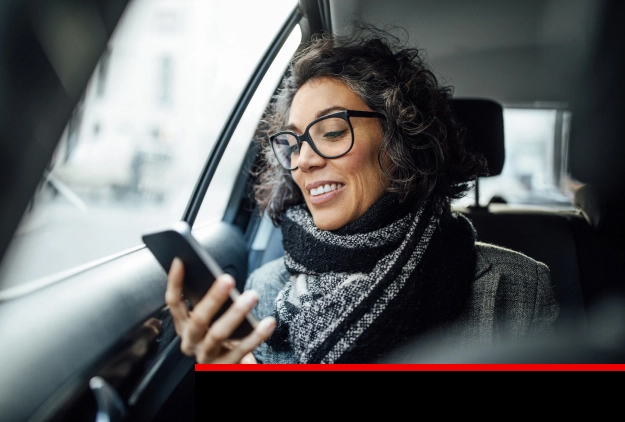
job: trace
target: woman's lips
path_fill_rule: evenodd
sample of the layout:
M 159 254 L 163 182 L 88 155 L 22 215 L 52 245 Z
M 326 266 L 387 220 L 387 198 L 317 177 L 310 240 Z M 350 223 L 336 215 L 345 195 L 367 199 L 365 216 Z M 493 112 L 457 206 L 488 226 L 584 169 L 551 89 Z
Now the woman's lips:
M 340 189 L 343 187 L 343 183 L 327 183 L 317 186 L 319 187 L 309 189 L 309 194 L 312 196 L 316 196 L 333 191 Z
M 319 205 L 329 201 L 339 194 L 344 185 L 341 183 L 324 183 L 315 188 L 308 189 L 310 203 L 313 205 Z

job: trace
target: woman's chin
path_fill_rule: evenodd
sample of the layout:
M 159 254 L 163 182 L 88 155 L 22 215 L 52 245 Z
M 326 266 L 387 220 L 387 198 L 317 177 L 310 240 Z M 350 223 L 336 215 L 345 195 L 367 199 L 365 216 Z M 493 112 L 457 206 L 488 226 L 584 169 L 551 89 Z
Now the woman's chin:
M 326 203 L 321 206 L 316 206 L 310 203 L 307 204 L 315 224 L 318 229 L 326 231 L 331 231 L 338 230 L 356 219 L 365 211 L 359 213 L 347 204 L 339 201 L 339 202 Z
M 344 226 L 348 222 L 342 217 L 335 215 L 338 213 L 329 211 L 331 212 L 312 213 L 313 219 L 315 224 L 318 229 L 327 231 L 331 231 L 336 230 Z

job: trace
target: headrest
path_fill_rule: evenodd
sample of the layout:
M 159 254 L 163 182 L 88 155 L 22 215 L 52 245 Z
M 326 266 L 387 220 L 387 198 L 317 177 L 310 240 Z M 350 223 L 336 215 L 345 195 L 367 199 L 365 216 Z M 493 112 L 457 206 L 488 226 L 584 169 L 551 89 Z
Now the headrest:
M 505 159 L 504 136 L 503 107 L 498 103 L 492 100 L 486 99 L 452 98 L 451 103 L 452 112 L 459 123 L 466 128 L 465 146 L 468 151 L 482 153 L 488 162 L 488 172 L 482 176 L 493 176 L 501 174 Z
M 616 190 L 603 186 L 590 184 L 586 184 L 577 189 L 575 193 L 573 203 L 582 213 L 589 224 L 596 232 L 602 236 L 613 237 L 622 237 L 625 233 L 625 219 L 623 219 L 622 214 L 625 204 L 625 197 L 622 190 Z

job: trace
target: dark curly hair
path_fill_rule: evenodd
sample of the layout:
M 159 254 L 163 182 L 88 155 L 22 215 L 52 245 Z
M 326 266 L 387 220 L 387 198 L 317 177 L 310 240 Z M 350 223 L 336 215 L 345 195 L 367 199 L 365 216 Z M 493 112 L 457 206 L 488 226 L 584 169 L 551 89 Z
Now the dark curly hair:
M 261 156 L 255 173 L 258 179 L 254 189 L 255 199 L 261 213 L 266 212 L 275 224 L 279 224 L 281 214 L 290 206 L 304 202 L 302 194 L 288 171 L 281 167 L 274 155 L 266 135 L 282 129 L 287 124 L 292 101 L 299 88 L 312 79 L 327 77 L 338 79 L 361 97 L 372 110 L 382 113 L 385 117 L 381 122 L 384 134 L 378 157 L 378 161 L 389 180 L 388 191 L 400 194 L 402 199 L 418 203 L 431 198 L 434 206 L 441 207 L 466 194 L 475 178 L 484 170 L 485 162 L 482 156 L 466 152 L 463 141 L 464 133 L 452 116 L 449 101 L 453 92 L 451 87 L 441 86 L 434 74 L 424 62 L 421 50 L 408 47 L 389 31 L 359 24 L 351 34 L 342 36 L 323 34 L 315 37 L 295 54 L 287 74 L 266 115 L 258 139 L 261 144 Z M 385 167 L 381 162 L 390 163 Z

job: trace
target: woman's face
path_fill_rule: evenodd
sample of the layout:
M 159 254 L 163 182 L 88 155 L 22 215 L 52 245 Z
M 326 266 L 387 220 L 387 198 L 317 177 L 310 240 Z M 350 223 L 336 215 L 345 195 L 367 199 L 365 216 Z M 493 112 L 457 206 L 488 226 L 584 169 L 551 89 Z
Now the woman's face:
M 315 153 L 307 142 L 302 143 L 300 154 L 296 164 L 298 168 L 292 171 L 292 177 L 301 190 L 317 227 L 323 230 L 336 230 L 362 216 L 382 195 L 386 191 L 387 180 L 378 163 L 378 153 L 383 135 L 380 119 L 351 117 L 350 121 L 354 131 L 354 146 L 345 156 L 333 159 L 326 159 Z M 337 111 L 346 110 L 372 111 L 359 96 L 338 80 L 325 77 L 306 82 L 297 92 L 292 102 L 289 117 L 289 125 L 292 130 L 301 134 L 314 119 Z M 321 186 L 332 189 L 320 194 L 311 190 L 317 190 Z

